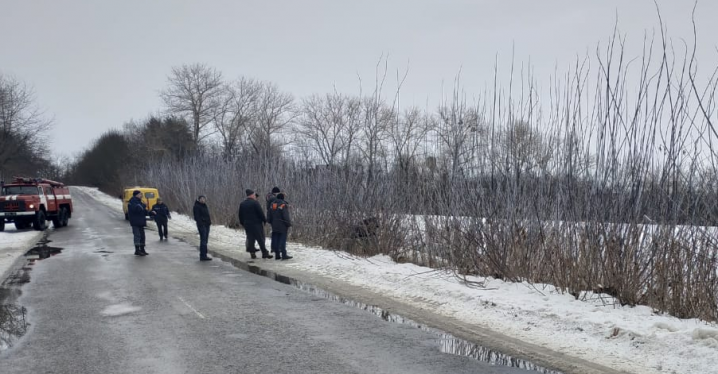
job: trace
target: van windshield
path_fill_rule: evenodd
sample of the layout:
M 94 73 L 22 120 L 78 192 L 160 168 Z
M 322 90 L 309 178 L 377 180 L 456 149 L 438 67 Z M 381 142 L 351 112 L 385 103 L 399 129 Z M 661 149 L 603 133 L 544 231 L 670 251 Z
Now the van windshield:
M 2 195 L 38 195 L 38 188 L 34 186 L 6 186 L 2 188 Z
M 145 198 L 149 199 L 153 199 L 155 197 L 155 193 L 153 192 L 147 192 L 143 195 L 145 195 Z

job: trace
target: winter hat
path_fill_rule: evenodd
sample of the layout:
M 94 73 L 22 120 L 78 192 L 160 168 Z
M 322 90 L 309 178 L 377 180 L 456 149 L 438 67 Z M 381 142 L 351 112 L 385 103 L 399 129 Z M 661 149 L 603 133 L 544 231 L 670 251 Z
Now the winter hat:
M 278 187 L 275 186 L 275 188 L 274 186 L 271 192 L 274 194 L 282 192 L 281 191 Z
M 250 189 L 246 189 L 246 194 L 248 197 L 254 195 L 254 191 Z
M 199 197 L 198 195 L 197 201 L 198 201 L 202 198 L 203 198 L 207 197 L 204 195 L 200 195 Z
M 285 198 L 285 194 L 284 193 L 280 193 L 277 195 L 277 199 L 282 200 L 286 199 Z
M 134 190 L 132 195 L 133 197 L 137 195 L 137 194 L 141 194 L 141 191 L 139 190 Z

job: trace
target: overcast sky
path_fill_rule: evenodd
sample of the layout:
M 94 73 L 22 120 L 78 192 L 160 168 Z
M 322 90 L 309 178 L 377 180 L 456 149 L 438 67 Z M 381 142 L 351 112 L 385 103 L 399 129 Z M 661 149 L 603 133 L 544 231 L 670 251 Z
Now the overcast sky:
M 449 85 L 461 67 L 466 91 L 480 92 L 492 76 L 496 54 L 505 72 L 514 47 L 517 61 L 531 61 L 540 80 L 553 72 L 556 66 L 564 67 L 610 36 L 617 16 L 620 30 L 631 40 L 640 43 L 646 30 L 659 29 L 653 0 L 544 0 L 433 0 L 322 1 L 306 0 L 219 1 L 141 0 L 106 1 L 86 0 L 0 0 L 0 71 L 33 85 L 39 103 L 55 120 L 53 148 L 59 153 L 76 154 L 107 129 L 120 127 L 129 120 L 143 118 L 161 108 L 157 93 L 164 85 L 171 66 L 202 61 L 221 70 L 228 79 L 243 76 L 272 81 L 298 97 L 331 91 L 334 87 L 343 92 L 358 93 L 358 75 L 366 81 L 373 80 L 375 65 L 382 54 L 389 56 L 389 69 L 410 69 L 402 94 L 402 101 L 435 107 L 444 83 Z M 698 5 L 700 62 L 716 66 L 718 0 L 701 0 Z M 658 0 L 665 21 L 673 38 L 692 38 L 691 13 L 694 2 L 685 0 Z

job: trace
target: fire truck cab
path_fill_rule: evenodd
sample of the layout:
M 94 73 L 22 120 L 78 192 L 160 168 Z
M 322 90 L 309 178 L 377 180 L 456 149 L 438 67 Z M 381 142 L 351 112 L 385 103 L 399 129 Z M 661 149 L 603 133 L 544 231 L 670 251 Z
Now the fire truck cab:
M 16 177 L 8 184 L 0 182 L 0 231 L 4 231 L 5 223 L 13 222 L 18 230 L 31 227 L 41 231 L 47 229 L 47 221 L 51 221 L 56 229 L 67 226 L 69 218 L 71 218 L 73 210 L 72 201 L 69 189 L 62 183 L 45 179 Z

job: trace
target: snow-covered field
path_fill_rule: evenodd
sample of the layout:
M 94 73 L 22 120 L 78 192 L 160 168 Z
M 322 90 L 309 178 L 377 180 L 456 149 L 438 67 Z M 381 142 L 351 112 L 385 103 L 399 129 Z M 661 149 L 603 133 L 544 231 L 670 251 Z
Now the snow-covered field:
M 621 307 L 612 304 L 609 295 L 589 295 L 586 301 L 580 301 L 571 296 L 558 293 L 552 286 L 505 282 L 490 278 L 468 278 L 474 281 L 484 283 L 484 288 L 468 287 L 450 274 L 410 264 L 398 264 L 384 256 L 361 259 L 346 254 L 290 243 L 287 250 L 295 259 L 280 265 L 305 272 L 329 277 L 434 313 L 441 316 L 450 316 L 469 325 L 481 326 L 524 341 L 613 368 L 634 373 L 718 374 L 718 325 L 693 319 L 685 320 L 655 313 L 648 307 Z M 244 244 L 243 232 L 213 225 L 210 237 L 210 249 L 213 245 L 237 248 L 240 255 Z M 174 213 L 169 225 L 170 234 L 196 234 L 196 227 L 189 217 Z M 121 210 L 121 202 L 94 189 L 80 188 L 106 205 Z
M 13 224 L 6 224 L 4 232 L 0 232 L 0 282 L 2 282 L 15 261 L 21 256 L 41 238 L 44 233 L 30 229 L 28 230 L 17 231 Z

